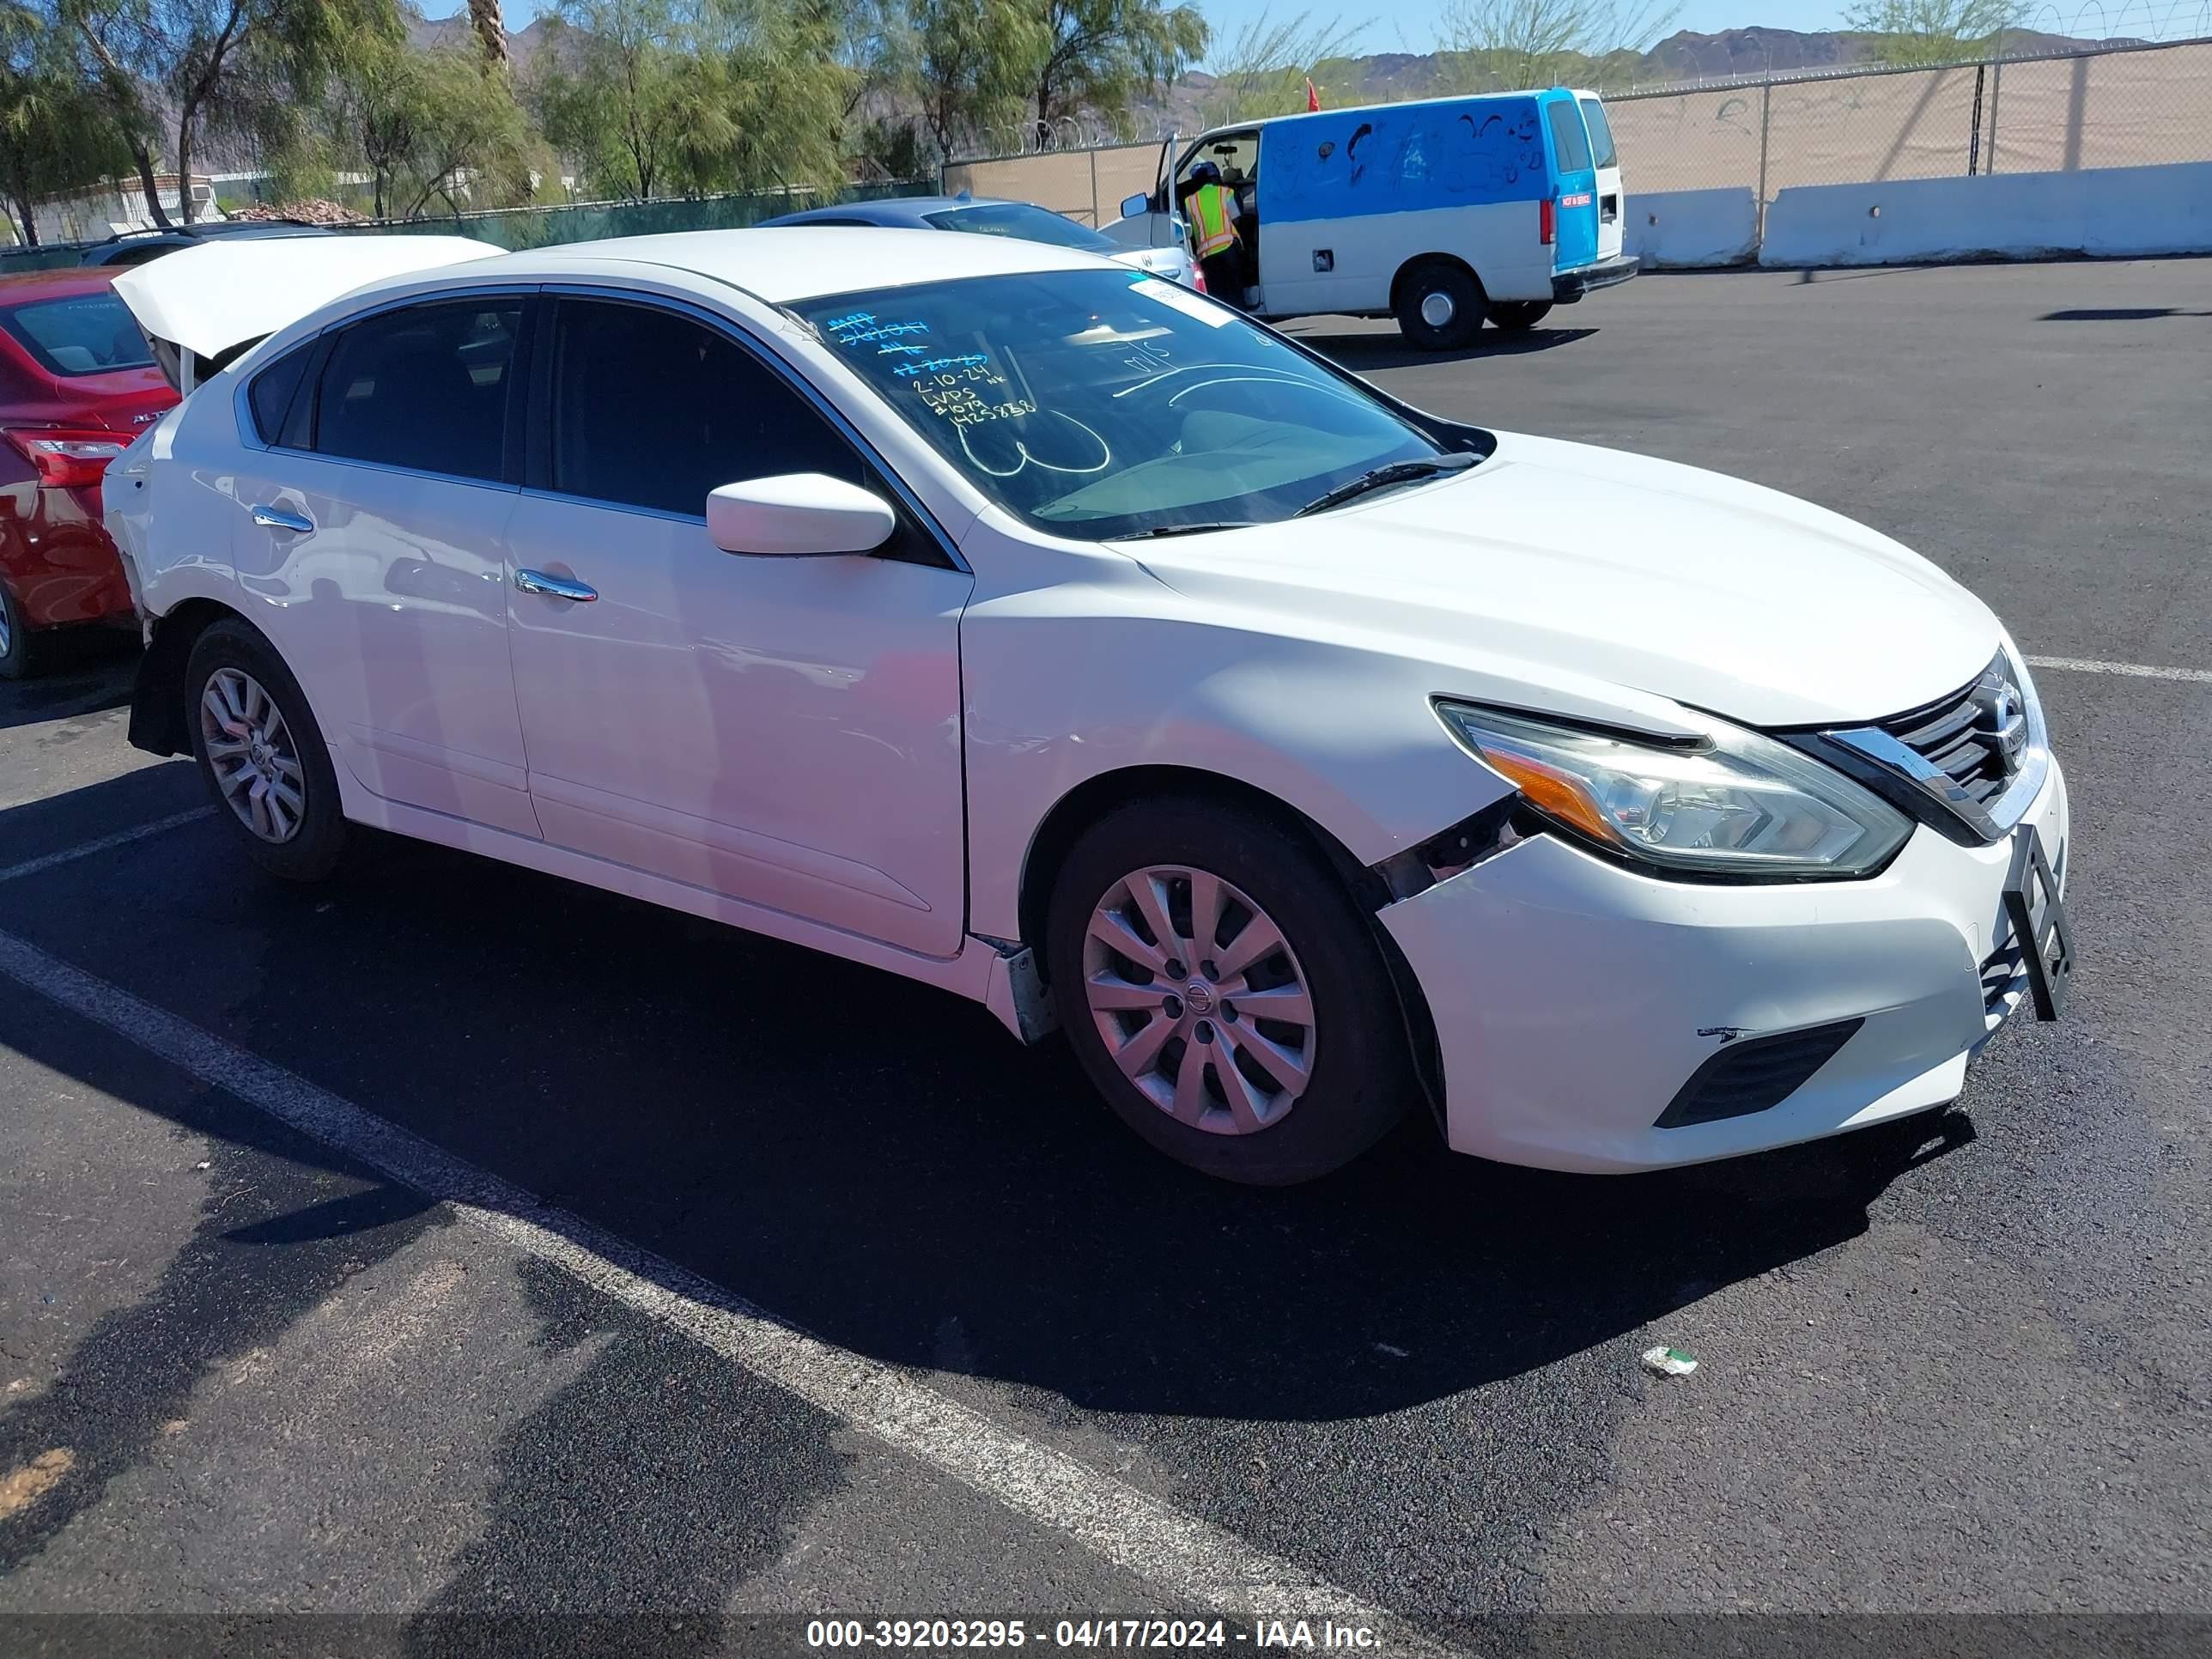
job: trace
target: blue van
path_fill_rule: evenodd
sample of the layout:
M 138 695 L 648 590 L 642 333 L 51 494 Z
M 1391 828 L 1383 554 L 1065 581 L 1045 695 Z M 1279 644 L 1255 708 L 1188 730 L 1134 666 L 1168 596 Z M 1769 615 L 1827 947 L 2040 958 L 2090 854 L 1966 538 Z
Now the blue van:
M 1554 307 L 1634 276 L 1638 260 L 1622 254 L 1623 185 L 1605 107 L 1595 94 L 1557 88 L 1310 112 L 1213 130 L 1198 137 L 1163 172 L 1152 194 L 1130 197 L 1107 234 L 1129 246 L 1169 246 L 1183 234 L 1173 210 L 1178 186 L 1200 161 L 1212 161 L 1237 196 L 1248 269 L 1257 279 L 1243 297 L 1249 311 L 1273 320 L 1319 313 L 1395 316 L 1409 342 L 1434 349 L 1468 344 L 1486 318 L 1509 331 L 1531 328 Z

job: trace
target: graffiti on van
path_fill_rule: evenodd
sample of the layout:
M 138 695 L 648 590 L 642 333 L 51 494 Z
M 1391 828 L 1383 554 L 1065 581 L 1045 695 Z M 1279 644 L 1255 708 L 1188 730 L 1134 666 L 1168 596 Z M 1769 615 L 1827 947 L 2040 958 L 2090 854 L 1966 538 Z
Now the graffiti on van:
M 1278 121 L 1263 129 L 1261 168 L 1267 217 L 1278 221 L 1310 220 L 1533 199 L 1545 193 L 1546 161 L 1535 100 L 1516 97 L 1432 101 Z

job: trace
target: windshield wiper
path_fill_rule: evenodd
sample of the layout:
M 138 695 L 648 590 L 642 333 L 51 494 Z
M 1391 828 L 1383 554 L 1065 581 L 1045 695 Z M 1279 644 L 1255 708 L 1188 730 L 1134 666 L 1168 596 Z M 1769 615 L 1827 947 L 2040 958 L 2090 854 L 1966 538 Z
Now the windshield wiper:
M 1475 465 L 1479 458 L 1467 453 L 1450 453 L 1432 458 L 1395 462 L 1378 466 L 1332 489 L 1300 508 L 1292 517 L 1306 516 L 1334 507 L 1376 489 L 1467 469 Z
M 1254 521 L 1212 521 L 1162 525 L 1109 538 L 1112 541 L 1158 538 L 1204 533 L 1254 526 Z

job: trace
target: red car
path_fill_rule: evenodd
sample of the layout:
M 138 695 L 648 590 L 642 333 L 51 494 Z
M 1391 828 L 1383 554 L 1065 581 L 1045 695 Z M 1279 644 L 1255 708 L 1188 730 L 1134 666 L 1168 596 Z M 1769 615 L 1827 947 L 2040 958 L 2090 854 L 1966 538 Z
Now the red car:
M 177 400 L 126 307 L 111 288 L 115 268 L 52 270 L 0 278 L 0 679 L 36 672 L 56 630 L 74 624 L 130 622 L 133 605 L 118 554 L 102 524 L 100 483 L 108 461 Z

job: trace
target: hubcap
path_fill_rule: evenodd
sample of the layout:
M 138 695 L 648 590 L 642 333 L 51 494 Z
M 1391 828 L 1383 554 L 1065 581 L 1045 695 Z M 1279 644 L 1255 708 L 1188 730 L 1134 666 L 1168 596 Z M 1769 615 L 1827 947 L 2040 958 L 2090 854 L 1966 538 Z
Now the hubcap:
M 1316 1045 L 1315 1018 L 1307 981 L 1281 929 L 1247 895 L 1216 875 L 1184 866 L 1152 866 L 1132 873 L 1109 888 L 1091 918 L 1084 951 L 1087 1002 L 1097 1031 L 1120 1069 L 1152 1103 L 1179 1122 L 1214 1134 L 1248 1134 L 1271 1127 L 1287 1115 L 1310 1082 Z
M 13 633 L 9 605 L 5 599 L 0 599 L 0 658 L 5 658 L 12 648 Z
M 297 834 L 304 817 L 306 782 L 296 747 L 274 700 L 255 679 L 240 670 L 227 667 L 217 670 L 206 684 L 198 709 L 204 749 L 223 797 L 241 822 L 258 837 L 272 843 L 286 842 Z
M 1439 291 L 1431 291 L 1423 296 L 1419 307 L 1419 313 L 1424 322 L 1433 328 L 1443 328 L 1451 322 L 1455 313 L 1455 307 L 1450 295 Z

